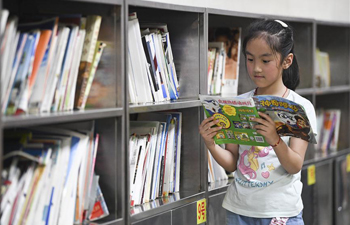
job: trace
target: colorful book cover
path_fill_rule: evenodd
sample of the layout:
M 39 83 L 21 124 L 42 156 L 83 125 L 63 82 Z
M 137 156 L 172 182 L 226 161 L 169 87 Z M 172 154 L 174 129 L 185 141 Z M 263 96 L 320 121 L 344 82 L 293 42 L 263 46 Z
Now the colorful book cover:
M 52 58 L 54 54 L 56 43 L 56 36 L 58 24 L 58 17 L 55 17 L 48 19 L 37 22 L 32 22 L 19 25 L 19 30 L 24 31 L 29 31 L 34 29 L 47 30 L 51 30 L 51 34 L 50 39 L 46 46 L 44 54 L 39 66 L 38 71 L 37 69 L 35 80 L 32 81 L 31 85 L 29 98 L 28 103 L 28 111 L 31 113 L 37 113 L 42 103 L 43 98 L 47 84 L 47 81 L 50 69 L 52 65 Z
M 11 115 L 15 113 L 20 101 L 20 98 L 22 95 L 26 86 L 28 79 L 27 81 L 28 75 L 32 73 L 31 72 L 32 59 L 34 56 L 36 46 L 35 46 L 38 35 L 34 34 L 27 34 L 29 35 L 26 42 L 24 47 L 22 56 L 18 69 L 9 98 L 7 107 L 6 112 L 7 115 Z
M 221 126 L 222 128 L 214 138 L 216 144 L 223 144 L 230 143 L 246 145 L 263 146 L 270 146 L 262 135 L 258 134 L 254 127 L 257 123 L 251 119 L 253 118 L 260 118 L 258 112 L 262 112 L 270 116 L 275 123 L 277 132 L 281 136 L 288 136 L 297 137 L 314 144 L 316 141 L 315 136 L 303 107 L 295 102 L 279 97 L 266 95 L 254 96 L 249 98 L 233 97 L 224 97 L 200 95 L 200 99 L 207 117 L 213 116 L 220 121 L 216 126 Z
M 108 207 L 107 206 L 102 192 L 99 185 L 97 187 L 97 191 L 96 200 L 93 209 L 89 218 L 90 221 L 94 221 L 98 219 L 100 219 L 109 215 Z
M 116 49 L 114 44 L 111 42 L 105 42 L 106 46 L 104 49 L 99 62 L 98 67 L 93 78 L 92 83 L 86 102 L 85 109 L 89 109 L 94 108 L 96 109 L 101 108 L 105 108 L 114 107 L 118 105 L 117 100 L 121 94 L 120 90 L 116 90 L 118 79 L 115 75 L 115 62 L 116 58 L 115 53 Z
M 48 44 L 51 37 L 52 31 L 50 30 L 41 30 L 40 33 L 40 37 L 35 54 L 34 62 L 33 67 L 32 73 L 29 80 L 29 93 L 31 93 L 32 88 L 33 88 L 37 73 L 40 65 L 43 59 Z
M 79 68 L 78 78 L 76 86 L 76 90 L 74 104 L 74 108 L 82 109 L 82 105 L 89 76 L 91 68 L 95 50 L 101 24 L 102 17 L 97 15 L 88 15 L 86 23 L 86 32 L 83 50 Z
M 4 87 L 4 94 L 2 97 L 2 110 L 3 114 L 5 114 L 9 101 L 10 96 L 16 77 L 17 71 L 20 65 L 22 65 L 23 50 L 27 41 L 28 34 L 26 33 L 20 33 L 19 37 L 16 50 L 16 54 L 12 65 L 12 69 L 8 82 L 4 81 L 6 82 L 6 86 L 2 86 Z
M 87 83 L 86 89 L 85 91 L 83 100 L 82 105 L 82 109 L 84 109 L 89 95 L 90 91 L 95 75 L 97 69 L 104 49 L 106 47 L 106 43 L 102 42 L 103 41 L 98 41 L 96 47 L 94 57 L 92 64 L 92 66 Z

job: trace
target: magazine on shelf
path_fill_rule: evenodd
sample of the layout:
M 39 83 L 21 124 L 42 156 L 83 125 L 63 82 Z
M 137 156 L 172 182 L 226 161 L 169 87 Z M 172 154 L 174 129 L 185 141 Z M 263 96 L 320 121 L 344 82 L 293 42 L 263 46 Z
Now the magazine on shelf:
M 340 127 L 341 111 L 340 109 L 327 109 L 319 108 L 321 109 L 317 109 L 316 113 L 318 133 L 316 140 L 317 140 L 317 144 L 315 146 L 316 150 L 320 150 L 322 154 L 328 154 L 328 153 L 336 151 L 338 148 L 339 131 Z
M 330 87 L 331 83 L 330 84 L 331 80 L 330 61 L 329 54 L 328 52 L 320 51 L 320 49 L 318 48 L 316 48 L 314 65 L 315 71 L 315 83 L 316 87 L 320 88 L 325 87 Z
M 227 97 L 200 95 L 200 99 L 207 117 L 212 116 L 220 121 L 216 126 L 222 126 L 214 138 L 216 144 L 224 144 L 229 143 L 259 146 L 269 146 L 264 137 L 255 130 L 254 127 L 258 123 L 251 119 L 260 117 L 258 112 L 262 112 L 270 116 L 275 123 L 277 132 L 281 136 L 290 136 L 300 138 L 311 143 L 316 143 L 316 139 L 308 118 L 304 109 L 302 106 L 294 102 L 284 98 L 274 96 L 264 95 L 255 96 L 247 98 L 237 97 Z
M 241 38 L 242 30 L 240 27 L 210 27 L 208 31 L 208 77 L 208 94 L 220 94 L 225 97 L 232 96 L 237 96 L 238 85 L 239 75 L 239 70 Z

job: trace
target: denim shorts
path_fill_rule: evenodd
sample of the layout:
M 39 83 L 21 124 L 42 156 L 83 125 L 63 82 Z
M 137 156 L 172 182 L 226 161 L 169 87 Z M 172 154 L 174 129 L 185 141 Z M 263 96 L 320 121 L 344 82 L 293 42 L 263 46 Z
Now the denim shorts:
M 257 218 L 242 216 L 234 213 L 230 211 L 226 210 L 226 225 L 269 225 L 271 222 L 272 218 Z M 304 222 L 302 216 L 302 212 L 300 212 L 297 216 L 293 217 L 290 217 L 287 222 L 286 225 L 304 225 Z

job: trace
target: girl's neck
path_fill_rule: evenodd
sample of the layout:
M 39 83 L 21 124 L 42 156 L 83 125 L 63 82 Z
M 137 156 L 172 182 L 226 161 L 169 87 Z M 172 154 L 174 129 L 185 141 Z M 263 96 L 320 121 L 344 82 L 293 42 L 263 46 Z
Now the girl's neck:
M 254 92 L 254 95 L 271 95 L 280 97 L 284 98 L 288 96 L 289 92 L 289 90 L 286 86 L 282 85 L 284 86 L 277 89 L 278 90 L 273 90 L 266 88 L 261 88 L 257 87 Z

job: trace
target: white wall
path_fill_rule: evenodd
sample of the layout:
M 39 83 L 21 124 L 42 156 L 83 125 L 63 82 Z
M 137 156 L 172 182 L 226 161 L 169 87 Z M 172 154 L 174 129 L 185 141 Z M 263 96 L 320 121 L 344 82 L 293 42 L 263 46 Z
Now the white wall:
M 270 15 L 278 15 L 292 17 L 298 17 L 315 19 L 324 21 L 341 22 L 350 23 L 350 0 L 151 0 L 151 1 L 175 4 L 211 8 L 223 9 L 235 11 L 254 13 Z

